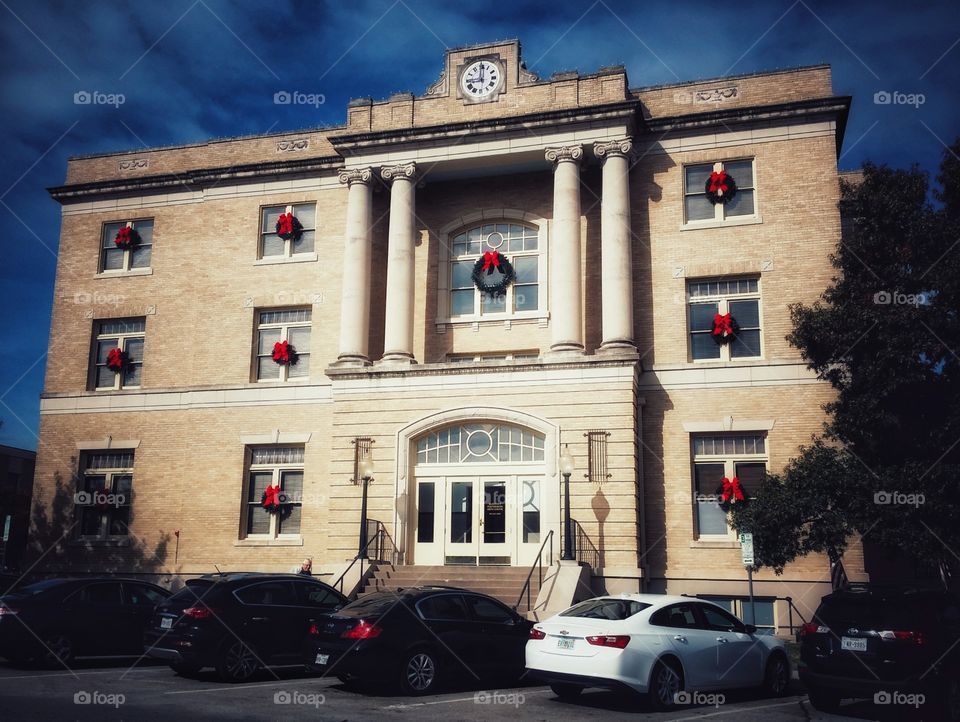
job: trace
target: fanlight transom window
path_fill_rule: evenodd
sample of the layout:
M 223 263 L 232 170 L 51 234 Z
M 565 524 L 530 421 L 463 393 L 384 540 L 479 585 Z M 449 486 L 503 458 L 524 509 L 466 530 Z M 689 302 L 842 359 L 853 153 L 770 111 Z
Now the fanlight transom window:
M 544 458 L 544 436 L 530 430 L 506 424 L 482 423 L 456 424 L 427 434 L 417 440 L 417 464 L 456 464 L 502 462 L 542 462 Z

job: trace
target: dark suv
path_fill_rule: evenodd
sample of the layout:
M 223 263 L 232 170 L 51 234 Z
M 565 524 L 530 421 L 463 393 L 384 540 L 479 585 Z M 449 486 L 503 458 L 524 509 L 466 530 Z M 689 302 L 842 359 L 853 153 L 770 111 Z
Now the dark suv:
M 432 693 L 455 676 L 473 682 L 484 678 L 496 677 L 514 683 L 523 672 L 525 647 L 532 624 L 494 598 L 464 589 L 448 587 L 420 587 L 370 593 L 349 604 L 325 621 L 312 627 L 304 645 L 305 662 L 308 668 L 339 679 L 416 695 Z
M 346 603 L 346 598 L 330 586 L 308 577 L 297 575 L 250 573 L 229 573 L 188 580 L 185 587 L 159 606 L 144 636 L 145 653 L 150 657 L 165 660 L 179 674 L 188 676 L 212 665 L 224 681 L 242 681 L 250 678 L 263 666 L 300 663 L 302 641 L 312 623 L 323 623 L 328 615 Z
M 800 676 L 808 691 L 812 705 L 821 711 L 836 711 L 842 698 L 872 698 L 878 704 L 904 704 L 929 710 L 937 705 L 939 717 L 946 720 L 960 720 L 960 604 L 954 595 L 941 590 L 873 585 L 851 585 L 823 598 L 812 622 L 805 624 L 800 630 L 801 656 Z

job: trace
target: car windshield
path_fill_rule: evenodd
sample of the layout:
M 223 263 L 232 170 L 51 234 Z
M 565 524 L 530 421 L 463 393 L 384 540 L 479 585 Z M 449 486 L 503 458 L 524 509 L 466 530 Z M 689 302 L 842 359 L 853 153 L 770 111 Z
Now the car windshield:
M 178 591 L 170 597 L 170 601 L 177 602 L 192 602 L 203 598 L 208 591 L 213 586 L 214 582 L 206 579 L 194 579 L 186 581 L 186 586 Z
M 604 599 L 588 600 L 574 606 L 560 614 L 560 616 L 615 620 L 621 620 L 626 619 L 650 607 L 650 604 L 627 599 Z

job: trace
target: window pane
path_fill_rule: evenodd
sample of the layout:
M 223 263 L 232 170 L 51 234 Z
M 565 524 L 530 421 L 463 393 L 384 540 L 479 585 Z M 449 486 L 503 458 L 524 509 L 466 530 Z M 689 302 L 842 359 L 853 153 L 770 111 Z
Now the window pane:
M 702 194 L 701 195 L 685 196 L 686 221 L 711 220 L 715 218 L 714 206 L 707 199 L 706 195 Z
M 303 232 L 299 239 L 293 241 L 293 253 L 312 253 L 315 249 L 315 231 L 310 230 Z
M 434 482 L 421 482 L 418 487 L 418 501 L 417 506 L 418 510 L 417 543 L 430 543 L 434 542 L 435 486 Z
M 735 473 L 743 485 L 744 492 L 747 496 L 751 496 L 755 495 L 761 484 L 766 474 L 766 464 L 762 462 L 740 462 L 735 464 Z
M 131 362 L 141 362 L 143 359 L 144 338 L 128 338 L 125 343 L 125 349 Z
M 481 314 L 497 314 L 506 312 L 506 293 L 495 296 L 488 294 L 481 294 Z
M 451 295 L 451 315 L 472 315 L 474 312 L 474 301 L 475 295 L 472 288 L 467 290 L 461 290 L 453 291 Z
M 471 278 L 473 262 L 457 262 L 452 265 L 452 288 L 469 288 L 474 285 Z
M 515 310 L 519 311 L 536 310 L 539 308 L 538 299 L 538 286 L 533 285 L 516 286 L 514 291 L 515 305 Z
M 310 349 L 310 337 L 311 331 L 310 327 L 293 327 L 288 330 L 288 342 L 294 346 L 298 353 L 309 353 Z
M 123 268 L 124 251 L 115 247 L 104 250 L 104 270 L 113 270 Z M 113 244 L 112 239 L 109 243 Z
M 285 471 L 281 473 L 281 487 L 287 503 L 298 503 L 302 502 L 303 496 L 303 482 L 304 472 L 301 470 Z
M 111 370 L 104 366 L 98 366 L 96 373 L 96 388 L 113 388 L 115 385 L 116 374 Z
M 466 620 L 467 614 L 460 595 L 450 594 L 438 595 L 440 596 L 429 597 L 420 602 L 417 606 L 423 619 L 436 620 Z
M 741 160 L 737 161 L 728 161 L 724 162 L 724 168 L 725 172 L 732 176 L 737 185 L 738 189 L 746 189 L 753 188 L 753 162 L 750 160 Z
M 700 535 L 727 535 L 727 528 L 726 513 L 720 508 L 717 501 L 697 501 L 698 527 Z
M 281 336 L 281 329 L 265 329 L 259 331 L 258 340 L 258 354 L 272 354 L 275 343 L 279 341 Z
M 690 331 L 712 331 L 714 318 L 718 310 L 718 303 L 699 303 L 690 305 Z
M 285 206 L 276 206 L 265 208 L 263 212 L 263 222 L 262 231 L 267 232 L 274 232 L 279 216 L 285 212 Z
M 732 358 L 757 357 L 761 355 L 761 341 L 760 337 L 761 333 L 759 330 L 741 330 L 730 344 L 730 353 Z
M 136 221 L 134 224 L 137 231 L 141 239 L 141 243 L 145 245 L 149 245 L 153 243 L 153 234 L 154 224 L 152 220 L 145 221 Z
M 516 283 L 522 284 L 525 283 L 535 283 L 538 279 L 538 256 L 523 256 L 513 259 L 513 265 L 516 275 Z
M 129 534 L 129 524 L 131 507 L 127 505 L 128 506 L 112 507 L 108 510 L 108 534 L 114 536 L 121 536 Z
M 281 516 L 279 523 L 278 534 L 300 534 L 302 507 L 298 505 L 294 505 L 289 508 L 289 512 Z
M 310 358 L 309 353 L 297 355 L 296 362 L 288 365 L 288 378 L 299 378 L 309 376 Z
M 270 356 L 258 357 L 257 366 L 257 378 L 260 380 L 274 380 L 279 379 L 280 373 L 280 367 L 274 362 Z
M 145 319 L 142 318 L 138 319 L 108 320 L 100 321 L 98 335 L 108 335 L 126 333 L 136 333 L 145 331 Z
M 704 193 L 704 188 L 706 181 L 713 169 L 712 164 L 699 164 L 697 165 L 690 165 L 685 167 L 685 193 Z
M 691 335 L 691 357 L 696 360 L 717 359 L 721 358 L 721 353 L 719 345 L 715 342 L 710 334 L 701 333 Z
M 738 190 L 733 199 L 725 205 L 725 213 L 726 217 L 745 216 L 754 215 L 754 190 Z
M 126 386 L 141 386 L 142 369 L 142 365 L 138 363 L 127 366 L 124 372 L 123 384 Z
M 316 229 L 316 204 L 312 203 L 300 204 L 294 205 L 294 215 L 300 222 L 304 229 Z M 276 222 L 274 219 L 274 226 Z
M 747 300 L 743 301 L 730 301 L 728 305 L 731 314 L 741 328 L 756 328 L 760 326 L 759 311 L 759 302 L 756 300 Z
M 261 502 L 262 496 L 267 487 L 272 482 L 272 472 L 250 472 L 248 488 L 248 501 L 258 504 Z
M 271 233 L 263 237 L 263 249 L 262 254 L 264 257 L 273 256 L 279 256 L 285 254 L 285 241 L 275 234 Z
M 125 223 L 113 223 L 105 224 L 102 239 L 102 247 L 105 249 L 116 249 L 116 246 L 114 242 L 116 235 L 121 227 L 125 226 Z
M 142 246 L 134 249 L 132 252 L 131 267 L 134 268 L 145 268 L 150 267 L 151 257 L 151 246 Z
M 97 363 L 101 364 L 106 363 L 109 354 L 111 350 L 117 347 L 117 342 L 114 338 L 110 340 L 100 341 L 97 345 Z

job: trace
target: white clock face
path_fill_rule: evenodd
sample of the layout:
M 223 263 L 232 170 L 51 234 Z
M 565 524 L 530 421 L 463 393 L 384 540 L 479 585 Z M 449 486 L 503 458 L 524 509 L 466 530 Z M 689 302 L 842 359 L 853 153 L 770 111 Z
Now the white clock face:
M 488 60 L 478 60 L 467 66 L 461 75 L 460 83 L 462 92 L 466 98 L 485 99 L 491 96 L 500 86 L 502 79 L 502 74 L 498 65 Z

